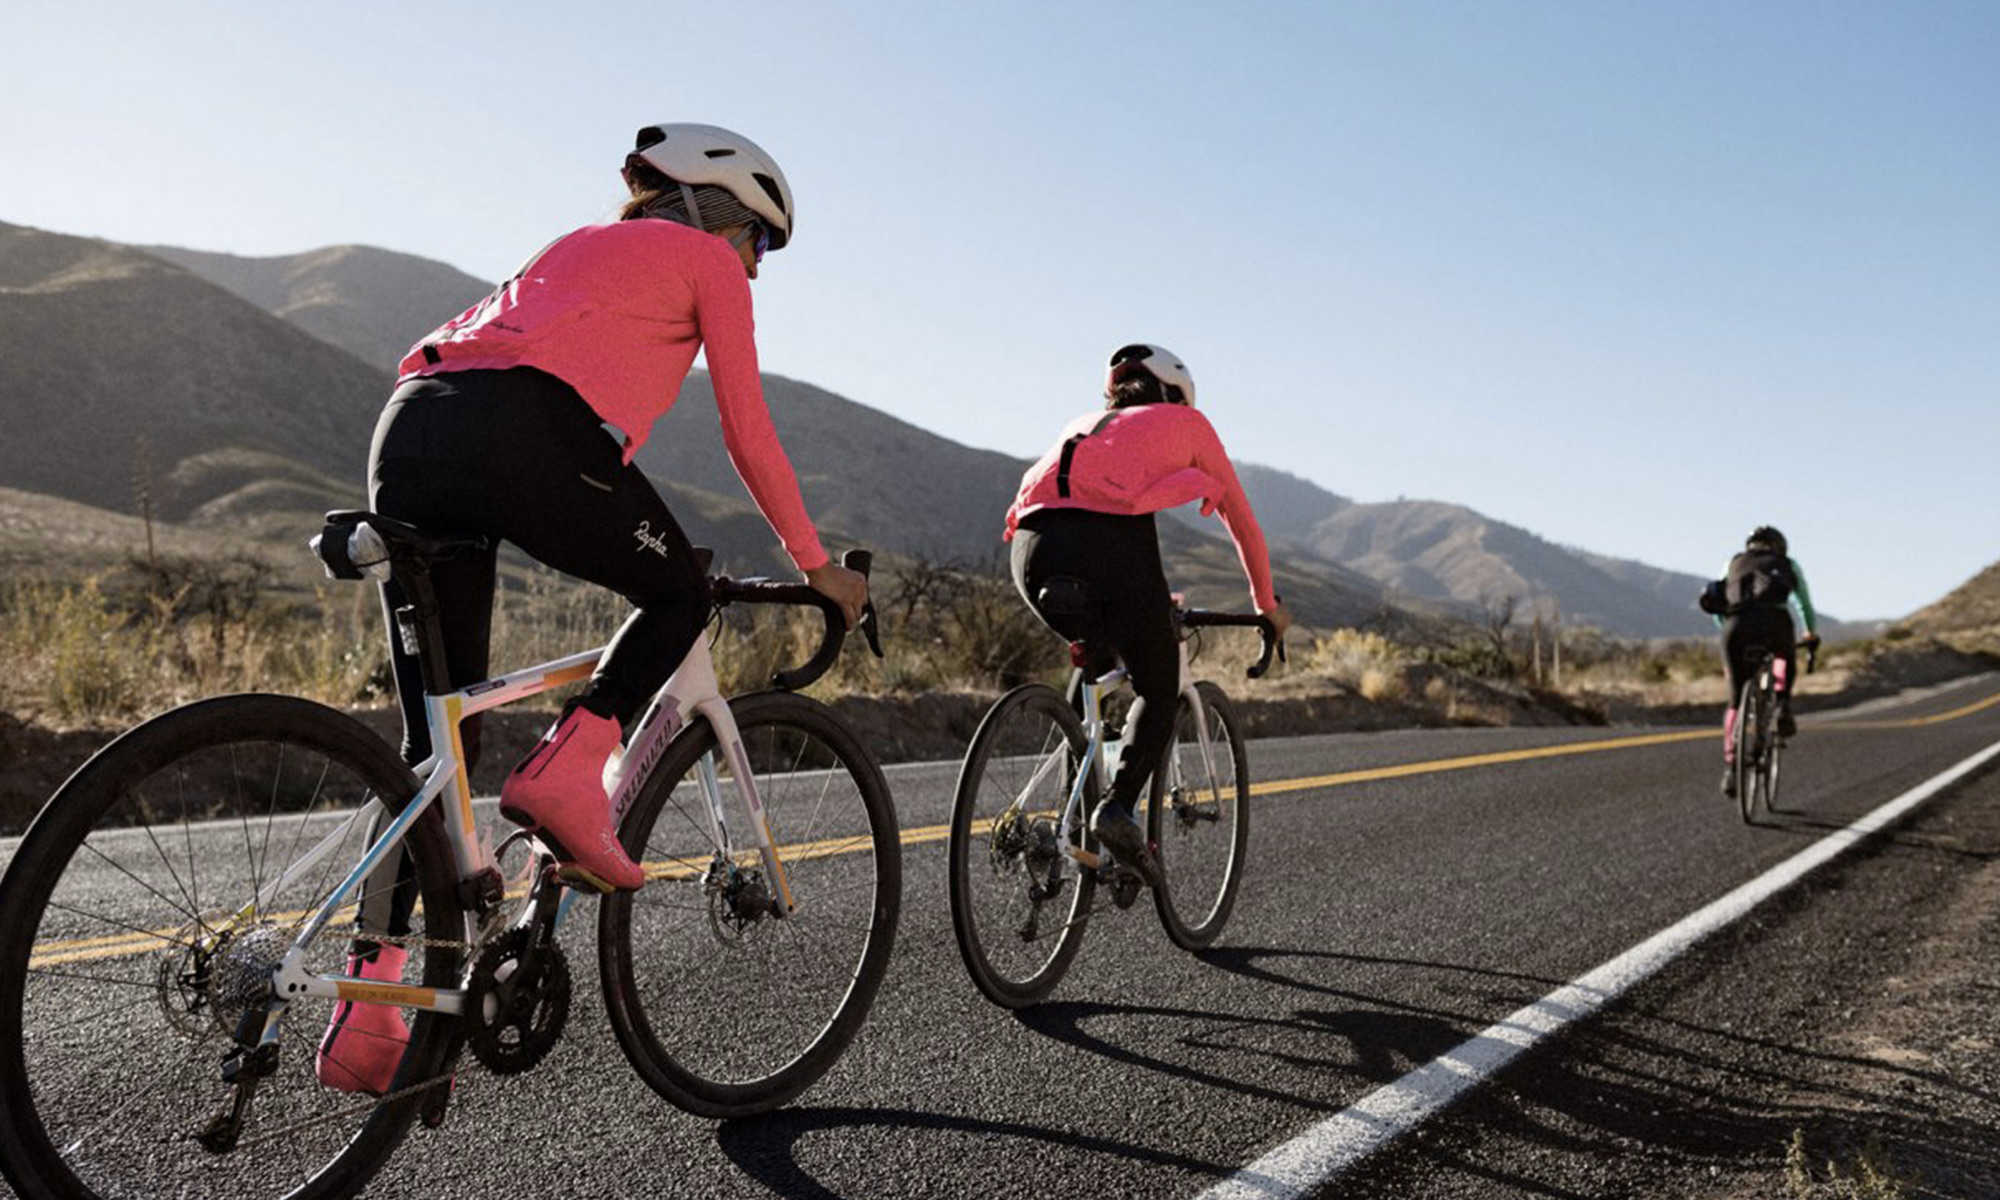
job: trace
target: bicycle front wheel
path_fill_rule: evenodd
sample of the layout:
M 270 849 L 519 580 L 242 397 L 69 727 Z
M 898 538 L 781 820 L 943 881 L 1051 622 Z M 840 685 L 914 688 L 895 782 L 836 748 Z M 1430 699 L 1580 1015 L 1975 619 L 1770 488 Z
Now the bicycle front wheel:
M 1734 742 L 1733 768 L 1741 818 L 1746 823 L 1755 823 L 1756 793 L 1761 775 L 1759 756 L 1761 712 L 1760 694 L 1754 681 L 1744 684 L 1738 706 Z
M 1777 700 L 1773 697 L 1766 705 L 1770 726 L 1765 732 L 1762 768 L 1759 773 L 1760 807 L 1767 816 L 1775 811 L 1779 787 L 1782 740 L 1775 734 Z
M 301 996 L 285 1005 L 275 1059 L 258 1081 L 233 1146 L 216 1136 L 239 1091 L 222 1076 L 241 1021 L 270 1002 L 272 970 L 367 847 L 372 820 L 401 811 L 415 793 L 415 779 L 390 748 L 353 719 L 317 704 L 283 696 L 239 695 L 198 702 L 147 721 L 104 748 L 62 786 L 33 824 L 0 883 L 0 1109 L 0 1166 L 22 1196 L 84 1198 L 187 1196 L 341 1198 L 360 1191 L 404 1135 L 421 1098 L 419 1084 L 447 1070 L 452 1019 L 426 1012 L 407 1023 L 407 1037 L 389 1102 L 324 1085 L 316 1076 L 316 1053 L 336 1002 Z M 412 983 L 456 986 L 457 952 L 425 943 L 465 937 L 441 825 L 426 818 L 406 838 L 411 863 L 381 900 L 408 912 Z M 306 946 L 308 971 L 341 974 L 353 934 L 351 905 Z
M 1197 950 L 1210 946 L 1226 924 L 1238 892 L 1247 856 L 1250 816 L 1250 789 L 1247 752 L 1232 705 L 1218 686 L 1203 680 L 1195 685 L 1201 703 L 1199 716 L 1186 696 L 1180 698 L 1172 746 L 1153 779 L 1146 827 L 1162 869 L 1163 884 L 1154 889 L 1155 904 L 1168 937 L 1181 948 Z
M 1089 774 L 1080 806 L 1067 808 L 1077 771 L 1084 767 L 1087 743 L 1081 724 L 1067 702 L 1047 685 L 1027 684 L 1008 692 L 988 711 L 973 739 L 959 777 L 948 841 L 949 896 L 954 932 L 963 959 L 977 988 L 996 1004 L 1015 1009 L 1040 1001 L 1052 991 L 1079 951 L 1097 876 L 1063 851 L 1058 834 L 1066 816 L 1074 844 L 1087 848 L 1086 816 L 1096 803 L 1096 772 Z
M 767 1111 L 797 1096 L 825 1073 L 859 1030 L 887 970 L 901 905 L 900 831 L 881 768 L 825 706 L 800 695 L 764 692 L 729 702 L 781 870 L 774 874 L 760 854 L 743 848 L 751 835 L 733 760 L 705 720 L 676 736 L 622 824 L 623 845 L 649 876 L 640 892 L 608 895 L 600 906 L 599 955 L 608 1014 L 624 1054 L 647 1084 L 685 1111 L 721 1118 Z M 718 815 L 732 835 L 728 846 L 718 840 Z

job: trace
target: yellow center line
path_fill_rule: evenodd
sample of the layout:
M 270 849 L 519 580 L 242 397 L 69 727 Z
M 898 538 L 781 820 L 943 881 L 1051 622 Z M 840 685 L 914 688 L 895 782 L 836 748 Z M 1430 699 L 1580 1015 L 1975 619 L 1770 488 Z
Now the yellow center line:
M 1717 730 L 1703 729 L 1573 743 L 1369 768 L 1318 776 L 1253 783 L 1251 789 L 1253 795 L 1335 786 L 1538 759 L 1714 738 L 1720 739 Z
M 2000 692 L 1950 711 L 1928 716 L 1894 720 L 1838 722 L 1827 725 L 1831 729 L 1884 729 L 1920 727 L 1952 721 L 2000 704 Z

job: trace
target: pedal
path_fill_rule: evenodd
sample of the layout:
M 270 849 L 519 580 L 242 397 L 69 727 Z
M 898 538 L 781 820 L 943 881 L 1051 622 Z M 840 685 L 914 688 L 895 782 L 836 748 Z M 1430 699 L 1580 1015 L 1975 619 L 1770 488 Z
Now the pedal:
M 1114 905 L 1120 909 L 1128 909 L 1133 905 L 1144 886 L 1143 881 L 1137 874 L 1126 868 L 1120 867 L 1113 874 L 1110 881 Z
M 458 897 L 462 907 L 477 912 L 485 912 L 504 898 L 505 882 L 500 872 L 495 867 L 487 867 L 471 876 L 461 880 L 457 886 Z

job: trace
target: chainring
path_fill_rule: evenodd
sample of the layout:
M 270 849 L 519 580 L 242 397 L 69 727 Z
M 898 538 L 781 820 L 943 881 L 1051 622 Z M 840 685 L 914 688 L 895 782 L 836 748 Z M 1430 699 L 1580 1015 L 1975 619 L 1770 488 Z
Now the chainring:
M 519 935 L 490 946 L 477 959 L 470 981 L 467 1014 L 470 1032 L 467 1042 L 475 1058 L 498 1075 L 520 1074 L 536 1066 L 555 1047 L 566 1025 L 572 993 L 571 976 L 564 952 L 552 941 L 528 952 L 524 938 Z

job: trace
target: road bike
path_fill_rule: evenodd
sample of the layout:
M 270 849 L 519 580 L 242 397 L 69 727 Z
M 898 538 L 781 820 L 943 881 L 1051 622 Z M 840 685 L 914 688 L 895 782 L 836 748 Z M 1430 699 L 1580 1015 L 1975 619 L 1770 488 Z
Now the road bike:
M 1784 659 L 1762 645 L 1752 645 L 1746 656 L 1757 665 L 1743 686 L 1738 701 L 1731 766 L 1742 821 L 1755 824 L 1760 814 L 1768 816 L 1774 809 L 1779 787 L 1781 758 L 1787 739 L 1779 729 L 1781 698 L 1793 685 L 1786 677 Z M 1806 643 L 1808 674 L 1816 662 L 1816 643 Z
M 1102 702 L 1105 694 L 1127 678 L 1121 665 L 1098 678 L 1078 678 L 1081 714 L 1051 686 L 1031 682 L 1005 693 L 983 717 L 960 770 L 948 838 L 950 905 L 956 942 L 974 983 L 994 1004 L 1017 1009 L 1043 1000 L 1059 982 L 1079 950 L 1099 885 L 1108 887 L 1117 908 L 1130 907 L 1142 886 L 1138 874 L 1096 845 L 1087 817 L 1119 767 L 1118 751 L 1131 737 L 1107 738 Z M 1162 878 L 1153 891 L 1156 909 L 1170 940 L 1189 951 L 1204 948 L 1217 938 L 1232 911 L 1246 861 L 1250 823 L 1250 777 L 1245 743 L 1233 708 L 1220 686 L 1192 677 L 1189 643 L 1206 626 L 1248 626 L 1260 630 L 1263 650 L 1247 676 L 1259 679 L 1282 647 L 1268 618 L 1177 607 L 1181 683 L 1172 745 L 1154 774 L 1144 822 Z M 1092 659 L 1085 642 L 1071 644 L 1072 661 L 1081 673 Z
M 398 636 L 420 656 L 433 755 L 413 769 L 354 717 L 298 697 L 239 694 L 196 702 L 147 721 L 107 745 L 60 788 L 28 830 L 0 885 L 0 1164 L 23 1197 L 349 1197 L 365 1186 L 417 1117 L 436 1127 L 468 1075 L 526 1072 L 556 1045 L 570 1008 L 571 972 L 556 936 L 578 896 L 541 843 L 520 830 L 490 849 L 478 832 L 460 725 L 466 718 L 587 677 L 601 653 L 595 649 L 457 689 L 447 684 L 429 565 L 484 543 L 429 534 L 368 513 L 332 513 L 316 548 L 336 576 L 390 575 L 410 602 L 397 613 Z M 776 690 L 723 700 L 706 641 L 698 642 L 647 709 L 606 774 L 622 845 L 648 876 L 642 890 L 603 896 L 597 914 L 597 957 L 608 1017 L 624 1054 L 647 1084 L 681 1108 L 715 1118 L 764 1111 L 795 1097 L 828 1069 L 860 1028 L 889 963 L 901 903 L 900 835 L 880 766 L 828 708 L 794 693 L 833 665 L 846 629 L 837 607 L 804 584 L 712 578 L 714 604 L 817 605 L 826 627 L 811 660 L 772 679 Z M 378 1096 L 325 1086 L 315 1074 L 315 1047 L 336 1006 L 394 1005 L 408 1035 L 389 1087 Z M 357 940 L 405 948 L 412 981 L 362 979 L 347 972 Z

